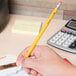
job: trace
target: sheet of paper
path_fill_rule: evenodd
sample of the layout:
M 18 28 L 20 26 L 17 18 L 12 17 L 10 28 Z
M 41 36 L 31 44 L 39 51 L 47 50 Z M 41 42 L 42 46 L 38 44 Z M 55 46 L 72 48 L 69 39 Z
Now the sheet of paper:
M 26 71 L 22 69 L 18 72 L 16 74 L 16 72 L 18 69 L 18 67 L 13 67 L 11 68 L 0 70 L 0 76 L 29 76 L 26 72 Z M 7 65 L 11 63 L 17 62 L 16 61 L 17 57 L 13 55 L 6 55 L 8 56 L 4 56 L 0 58 L 0 66 Z
M 26 71 L 22 69 L 18 72 L 16 74 L 16 72 L 18 68 L 19 67 L 13 67 L 15 68 L 11 68 L 3 70 L 0 71 L 0 76 L 29 76 L 26 72 Z
M 7 64 L 16 62 L 17 56 L 13 55 L 7 55 L 0 58 L 0 67 L 2 65 L 6 65 Z

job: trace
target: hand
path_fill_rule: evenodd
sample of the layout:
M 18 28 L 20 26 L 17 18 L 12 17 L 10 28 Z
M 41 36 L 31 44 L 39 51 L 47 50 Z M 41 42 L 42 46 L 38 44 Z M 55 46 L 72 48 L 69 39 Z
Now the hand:
M 30 57 L 29 57 L 25 59 L 25 55 L 29 48 L 29 47 L 26 48 L 22 51 L 17 60 L 17 64 L 19 65 L 19 62 L 25 70 L 30 74 L 31 73 L 35 75 L 36 76 L 75 76 L 73 74 L 69 74 L 70 71 L 74 69 L 74 66 L 68 63 L 64 60 L 50 48 L 46 46 L 36 46 L 32 53 L 31 53 Z

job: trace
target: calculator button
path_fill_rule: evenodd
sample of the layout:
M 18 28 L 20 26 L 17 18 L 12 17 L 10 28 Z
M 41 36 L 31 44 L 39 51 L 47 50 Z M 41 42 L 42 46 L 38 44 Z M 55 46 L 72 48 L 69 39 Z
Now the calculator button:
M 60 38 L 52 37 L 54 38 L 50 39 L 50 42 L 54 43 Z
M 75 39 L 73 36 L 72 37 L 68 37 L 66 41 L 67 42 L 72 43 Z
M 61 35 L 56 35 L 52 38 L 57 39 L 61 37 Z
M 61 32 L 66 33 L 66 31 L 61 30 Z
M 62 45 L 63 47 L 67 47 L 72 43 L 66 40 Z
M 52 39 L 50 41 L 51 43 L 55 43 L 57 41 Z
M 50 40 L 51 43 L 55 43 L 64 33 L 59 32 L 51 39 Z
M 72 43 L 69 47 L 69 48 L 74 49 L 76 48 L 76 44 Z
M 54 38 L 50 39 L 50 42 L 54 43 L 60 38 L 56 37 L 52 37 Z
M 67 34 L 73 35 L 73 33 L 71 32 L 67 32 Z
M 76 34 L 73 34 L 73 36 L 76 36 Z
M 66 40 L 72 43 L 74 40 L 75 39 L 69 38 Z
M 65 34 L 55 43 L 58 45 L 62 45 L 65 41 L 70 35 L 66 34 Z
M 63 42 L 70 36 L 68 35 L 64 34 L 59 40 L 59 41 Z
M 75 46 L 76 44 L 76 39 L 74 42 Z
M 62 42 L 62 44 L 65 40 L 66 39 L 62 39 L 62 38 L 58 40 L 58 42 Z
M 59 32 L 55 35 L 62 36 L 64 33 L 63 32 Z
M 66 40 L 64 43 L 65 44 L 70 45 L 72 43 Z
M 61 39 L 63 38 L 59 39 L 56 43 L 57 45 L 61 45 L 65 40 L 66 39 Z
M 69 47 L 69 48 L 74 49 L 76 48 L 76 39 Z
M 61 45 L 64 47 L 68 47 L 68 45 L 66 44 Z
M 55 43 L 57 44 L 61 44 L 66 40 L 62 38 L 61 38 Z
M 73 41 L 76 40 L 76 36 L 71 35 L 69 38 L 69 39 Z
M 66 35 L 65 33 L 63 37 L 65 38 L 68 38 L 70 35 L 66 33 Z
M 61 45 L 63 43 L 58 41 L 56 43 L 57 45 Z
M 69 30 L 68 29 L 64 29 L 63 27 L 62 32 L 69 32 Z

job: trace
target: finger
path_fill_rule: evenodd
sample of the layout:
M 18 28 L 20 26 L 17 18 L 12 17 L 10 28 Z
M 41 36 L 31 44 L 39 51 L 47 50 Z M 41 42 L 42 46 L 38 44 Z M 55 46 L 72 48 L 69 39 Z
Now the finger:
M 31 71 L 31 69 L 27 68 L 26 68 L 25 67 L 23 68 L 29 75 Z
M 29 48 L 28 46 L 27 48 L 26 48 L 19 54 L 18 59 L 20 59 L 20 58 L 25 56 Z
M 17 59 L 16 63 L 19 67 L 19 63 L 21 63 L 27 52 L 29 48 L 30 47 L 28 47 L 24 49 L 19 55 Z
M 34 57 L 39 58 L 41 54 L 41 52 L 44 50 L 41 50 L 42 46 L 43 45 L 37 45 L 34 49 L 31 54 L 31 56 L 36 56 Z
M 41 55 L 45 50 L 46 49 L 47 51 L 48 47 L 45 45 L 46 46 L 42 45 L 37 45 L 34 49 L 31 54 L 32 55 L 40 57 L 40 53 Z
M 39 72 L 37 75 L 38 76 L 42 76 Z
M 30 58 L 26 58 L 23 62 L 22 60 L 22 67 L 30 68 L 36 70 L 38 70 L 39 63 L 37 59 L 32 58 L 28 57 Z
M 34 70 L 33 71 L 32 69 L 30 74 L 37 76 L 38 72 Z

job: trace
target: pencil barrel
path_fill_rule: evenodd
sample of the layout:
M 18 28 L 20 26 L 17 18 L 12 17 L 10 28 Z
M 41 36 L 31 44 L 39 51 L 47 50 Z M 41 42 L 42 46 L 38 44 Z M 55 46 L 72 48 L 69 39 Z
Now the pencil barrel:
M 25 58 L 29 57 L 32 51 L 35 47 L 37 43 L 46 29 L 48 26 L 50 22 L 56 13 L 57 12 L 57 8 L 55 8 L 51 14 L 46 22 L 39 33 L 34 41 L 29 49 L 29 50 L 26 55 L 25 57 L 27 57 Z

